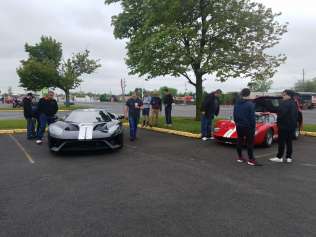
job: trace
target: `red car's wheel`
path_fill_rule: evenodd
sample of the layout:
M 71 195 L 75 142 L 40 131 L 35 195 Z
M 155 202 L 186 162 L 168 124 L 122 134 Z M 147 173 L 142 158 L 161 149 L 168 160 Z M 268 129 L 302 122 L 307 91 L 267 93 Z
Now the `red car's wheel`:
M 266 134 L 264 142 L 264 144 L 267 148 L 268 147 L 272 146 L 273 142 L 273 133 L 272 129 L 269 129 Z

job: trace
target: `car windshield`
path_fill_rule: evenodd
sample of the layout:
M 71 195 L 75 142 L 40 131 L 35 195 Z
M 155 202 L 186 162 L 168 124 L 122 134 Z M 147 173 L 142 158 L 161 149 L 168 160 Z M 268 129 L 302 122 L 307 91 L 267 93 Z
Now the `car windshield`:
M 110 116 L 102 111 L 73 111 L 66 117 L 65 121 L 69 122 L 80 123 L 92 123 L 103 122 L 107 122 L 111 121 L 111 120 Z

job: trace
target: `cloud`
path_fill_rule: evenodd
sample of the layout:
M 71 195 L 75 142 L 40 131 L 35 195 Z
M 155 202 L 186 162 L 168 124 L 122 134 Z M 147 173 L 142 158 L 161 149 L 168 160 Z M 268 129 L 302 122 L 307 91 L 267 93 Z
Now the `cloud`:
M 1 24 L 0 31 L 1 42 L 0 49 L 0 89 L 5 90 L 10 86 L 17 89 L 19 80 L 16 74 L 16 69 L 19 65 L 20 60 L 26 58 L 23 45 L 27 42 L 33 44 L 39 41 L 41 35 L 49 35 L 63 43 L 64 57 L 69 57 L 73 53 L 86 49 L 90 49 L 92 57 L 100 59 L 102 66 L 97 72 L 87 77 L 79 89 L 88 91 L 120 93 L 120 78 L 127 78 L 127 90 L 131 90 L 136 87 L 145 87 L 152 90 L 166 84 L 184 91 L 186 87 L 189 91 L 195 89 L 183 79 L 168 77 L 155 79 L 148 81 L 128 74 L 128 69 L 124 61 L 126 55 L 125 42 L 114 38 L 111 23 L 111 17 L 121 11 L 118 4 L 104 6 L 104 0 L 79 1 L 75 0 L 57 0 L 53 1 L 37 0 L 22 1 L 16 0 L 0 1 L 0 20 Z M 288 32 L 283 38 L 280 44 L 271 51 L 276 54 L 285 53 L 288 57 L 287 62 L 279 68 L 279 72 L 274 77 L 274 82 L 274 89 L 283 88 L 286 84 L 288 88 L 301 78 L 302 69 L 305 68 L 307 79 L 316 76 L 316 67 L 314 63 L 316 32 L 313 24 L 316 19 L 314 12 L 316 5 L 313 1 L 303 0 L 299 1 L 273 0 L 261 0 L 261 2 L 277 11 L 283 11 L 280 21 L 290 23 Z M 209 91 L 218 88 L 228 91 L 238 90 L 242 87 L 246 86 L 248 81 L 244 80 L 229 80 L 224 83 L 207 80 L 204 86 Z

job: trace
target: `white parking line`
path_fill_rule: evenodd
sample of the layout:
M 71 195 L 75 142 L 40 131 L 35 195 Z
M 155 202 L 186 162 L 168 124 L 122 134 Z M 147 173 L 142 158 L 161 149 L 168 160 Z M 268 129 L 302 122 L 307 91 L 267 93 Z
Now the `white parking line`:
M 271 158 L 276 156 L 276 153 L 266 153 L 268 154 L 256 155 L 255 156 L 256 158 L 260 158 L 271 157 Z
M 9 136 L 16 144 L 24 154 L 25 156 L 31 164 L 34 164 L 35 162 L 29 154 L 21 144 L 14 136 L 10 135 Z
M 304 163 L 300 165 L 303 165 L 301 166 L 312 167 L 316 167 L 316 164 Z

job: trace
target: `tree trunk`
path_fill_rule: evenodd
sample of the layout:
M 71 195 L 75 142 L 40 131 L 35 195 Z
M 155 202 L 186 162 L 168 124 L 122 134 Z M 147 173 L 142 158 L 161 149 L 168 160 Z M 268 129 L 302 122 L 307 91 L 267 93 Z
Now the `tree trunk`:
M 201 110 L 203 95 L 202 79 L 202 75 L 198 74 L 194 75 L 196 76 L 196 116 L 195 118 L 197 121 L 201 119 Z
M 68 90 L 64 90 L 66 98 L 65 104 L 67 108 L 68 107 L 70 106 L 70 91 Z

